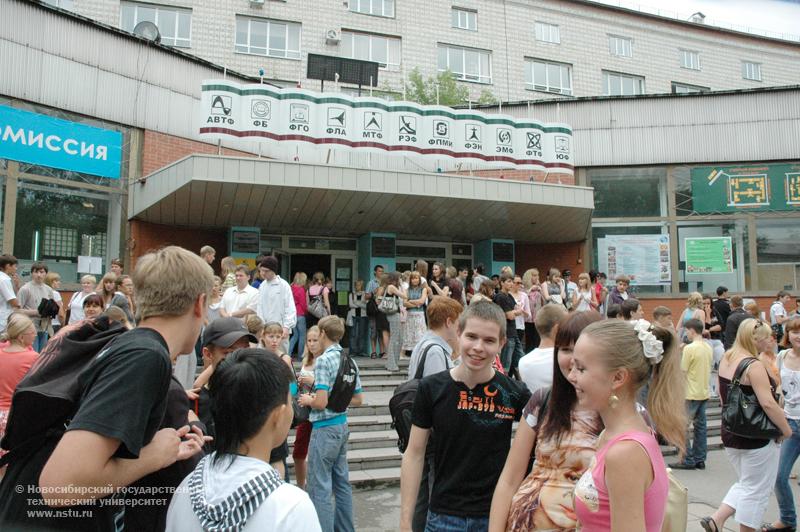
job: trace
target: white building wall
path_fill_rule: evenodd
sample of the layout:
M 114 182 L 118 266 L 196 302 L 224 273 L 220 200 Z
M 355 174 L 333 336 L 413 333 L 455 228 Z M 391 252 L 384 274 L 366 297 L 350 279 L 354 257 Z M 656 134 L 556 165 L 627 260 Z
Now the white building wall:
M 330 29 L 359 31 L 401 37 L 402 62 L 400 72 L 380 71 L 380 87 L 400 91 L 409 72 L 416 67 L 426 76 L 435 74 L 437 66 L 437 43 L 445 43 L 491 50 L 493 79 L 491 84 L 464 83 L 475 100 L 485 89 L 504 101 L 539 99 L 550 94 L 525 90 L 525 57 L 570 63 L 573 67 L 574 96 L 602 95 L 602 70 L 608 70 L 644 76 L 647 94 L 670 92 L 672 81 L 720 90 L 794 84 L 800 83 L 800 44 L 725 31 L 708 26 L 689 24 L 629 11 L 597 6 L 590 3 L 560 0 L 459 0 L 455 3 L 424 0 L 396 0 L 395 18 L 386 18 L 353 13 L 342 0 L 265 0 L 264 6 L 256 7 L 246 0 L 151 0 L 148 2 L 192 9 L 192 47 L 185 51 L 249 75 L 256 75 L 262 67 L 269 79 L 301 83 L 315 90 L 320 84 L 305 79 L 307 53 L 338 55 L 340 46 L 325 44 L 325 31 Z M 298 22 L 302 25 L 301 43 L 302 59 L 298 60 L 245 55 L 234 52 L 236 14 Z M 76 12 L 114 26 L 120 24 L 120 0 L 74 0 Z M 451 28 L 451 10 L 453 5 L 478 10 L 478 32 Z M 560 25 L 561 45 L 537 42 L 534 35 L 534 24 L 536 20 Z M 608 34 L 633 38 L 633 58 L 610 56 Z M 680 48 L 700 51 L 701 71 L 680 68 L 679 52 Z M 743 60 L 762 63 L 762 82 L 742 79 L 741 64 Z

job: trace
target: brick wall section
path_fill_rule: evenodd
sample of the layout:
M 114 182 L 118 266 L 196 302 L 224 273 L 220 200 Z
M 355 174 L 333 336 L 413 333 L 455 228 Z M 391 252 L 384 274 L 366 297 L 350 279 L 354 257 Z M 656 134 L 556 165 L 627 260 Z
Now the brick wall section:
M 550 267 L 555 267 L 562 270 L 569 269 L 573 272 L 573 281 L 577 281 L 577 275 L 585 270 L 584 265 L 577 262 L 583 257 L 583 242 L 548 244 L 534 244 L 515 242 L 515 266 L 517 272 L 522 273 L 531 268 L 537 268 L 540 273 L 540 280 L 544 281 Z
M 150 223 L 137 220 L 130 220 L 130 233 L 134 246 L 131 252 L 131 264 L 126 266 L 126 271 L 132 271 L 135 266 L 136 259 L 150 251 L 169 245 L 178 245 L 196 253 L 205 245 L 210 245 L 216 249 L 216 260 L 212 267 L 218 273 L 220 260 L 227 255 L 228 245 L 227 230 L 177 227 Z
M 145 129 L 142 168 L 142 175 L 146 176 L 182 158 L 192 154 L 218 154 L 218 149 L 216 145 L 187 139 L 148 130 Z M 222 147 L 222 155 L 257 157 L 254 154 Z

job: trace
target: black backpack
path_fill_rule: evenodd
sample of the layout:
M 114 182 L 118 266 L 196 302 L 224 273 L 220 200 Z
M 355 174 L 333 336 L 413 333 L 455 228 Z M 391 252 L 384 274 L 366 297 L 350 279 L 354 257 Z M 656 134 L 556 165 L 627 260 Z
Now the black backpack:
M 432 343 L 425 348 L 420 358 L 414 377 L 396 387 L 389 401 L 389 409 L 392 420 L 392 426 L 396 431 L 398 435 L 397 445 L 401 453 L 405 451 L 410 437 L 411 427 L 411 420 L 413 405 L 424 370 L 426 358 L 429 350 L 436 345 Z
M 41 448 L 49 440 L 60 439 L 71 418 L 77 411 L 83 391 L 79 383 L 79 375 L 110 342 L 128 330 L 104 316 L 93 320 L 85 320 L 61 333 L 50 340 L 35 363 L 17 386 L 13 395 L 5 434 L 0 445 L 3 449 L 11 451 L 0 459 L 0 467 L 18 459 L 22 459 Z
M 51 319 L 57 317 L 59 312 L 59 307 L 57 303 L 54 299 L 43 298 L 40 302 L 37 311 L 41 318 L 49 318 Z
M 328 402 L 326 408 L 334 412 L 341 413 L 346 411 L 351 401 L 355 391 L 358 373 L 358 369 L 354 361 L 342 351 L 340 351 L 340 363 L 338 372 L 329 395 Z

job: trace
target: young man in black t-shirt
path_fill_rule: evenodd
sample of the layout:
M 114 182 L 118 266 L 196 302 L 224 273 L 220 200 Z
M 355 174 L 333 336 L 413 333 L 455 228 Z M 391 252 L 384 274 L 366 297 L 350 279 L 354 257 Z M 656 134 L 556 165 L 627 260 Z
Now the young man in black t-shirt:
M 524 353 L 520 339 L 517 335 L 516 323 L 515 321 L 516 317 L 523 314 L 523 310 L 518 305 L 512 294 L 510 293 L 513 288 L 513 275 L 508 273 L 503 273 L 500 277 L 499 281 L 500 285 L 500 291 L 495 295 L 493 300 L 495 304 L 499 306 L 505 314 L 506 326 L 505 330 L 506 338 L 506 343 L 500 355 L 502 364 L 507 374 L 510 372 L 514 357 L 517 360 L 521 359 Z
M 0 528 L 12 530 L 70 530 L 93 531 L 120 530 L 124 521 L 124 506 L 131 497 L 119 492 L 139 479 L 199 453 L 204 440 L 188 427 L 158 429 L 164 416 L 171 376 L 170 355 L 192 351 L 206 315 L 207 301 L 213 286 L 213 271 L 202 259 L 182 248 L 171 246 L 139 258 L 133 277 L 135 288 L 139 327 L 116 338 L 94 357 L 77 379 L 83 391 L 78 407 L 63 436 L 38 448 L 30 455 L 11 462 L 0 487 Z
M 426 531 L 463 530 L 487 530 L 492 496 L 510 447 L 512 425 L 519 417 L 530 396 L 525 386 L 494 370 L 491 364 L 505 343 L 506 317 L 496 304 L 482 301 L 469 306 L 459 319 L 459 338 L 460 364 L 453 369 L 429 376 L 421 380 L 412 411 L 412 429 L 408 446 L 404 454 L 401 471 L 401 531 L 410 531 L 422 471 L 426 445 L 432 430 L 437 434 L 434 440 L 434 456 L 435 472 Z

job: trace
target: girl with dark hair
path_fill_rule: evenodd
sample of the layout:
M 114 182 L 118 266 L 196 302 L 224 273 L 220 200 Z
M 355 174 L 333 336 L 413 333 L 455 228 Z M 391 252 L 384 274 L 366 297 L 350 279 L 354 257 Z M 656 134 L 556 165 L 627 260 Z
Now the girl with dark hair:
M 573 346 L 585 327 L 603 318 L 594 310 L 569 315 L 560 322 L 555 340 L 553 379 L 553 388 L 541 388 L 534 393 L 523 411 L 522 418 L 493 497 L 489 527 L 491 531 L 564 530 L 575 529 L 577 525 L 572 508 L 573 491 L 577 480 L 588 468 L 595 453 L 596 443 L 603 426 L 600 417 L 596 412 L 578 406 L 575 389 L 567 379 L 572 361 Z M 535 449 L 535 462 L 529 475 L 524 477 L 533 450 Z
M 239 349 L 222 360 L 211 377 L 210 392 L 214 404 L 213 413 L 216 430 L 216 452 L 202 459 L 195 468 L 183 481 L 173 497 L 168 511 L 166 529 L 181 532 L 201 530 L 226 530 L 321 531 L 317 515 L 308 495 L 297 487 L 284 482 L 279 474 L 265 459 L 276 446 L 286 439 L 293 417 L 290 388 L 293 377 L 290 370 L 281 360 L 262 349 Z
M 82 305 L 84 313 L 84 317 L 87 319 L 98 317 L 104 310 L 104 303 L 102 298 L 100 295 L 92 293 L 87 296 L 83 301 Z

